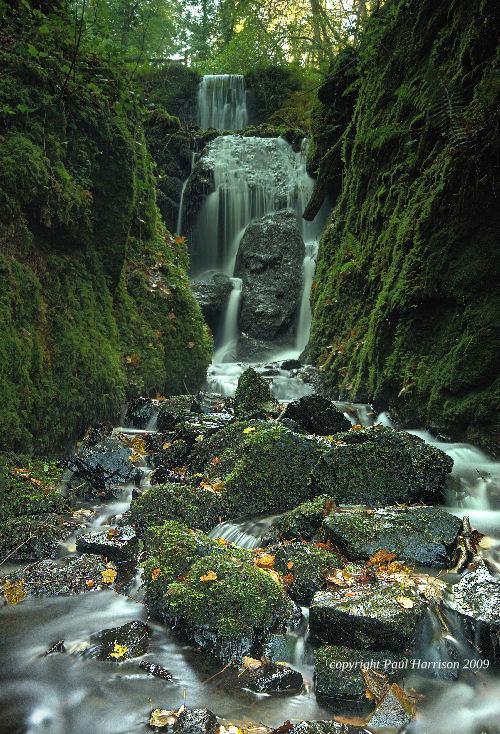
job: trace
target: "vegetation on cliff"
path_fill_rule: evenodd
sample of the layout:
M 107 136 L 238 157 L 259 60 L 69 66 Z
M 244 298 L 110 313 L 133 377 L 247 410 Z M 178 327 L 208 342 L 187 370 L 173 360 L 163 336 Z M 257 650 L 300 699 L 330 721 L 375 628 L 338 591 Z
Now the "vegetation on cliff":
M 339 63 L 320 94 L 324 107 L 316 114 L 329 125 L 317 125 L 313 149 L 330 159 L 330 170 L 343 175 L 343 189 L 323 234 L 312 297 L 314 311 L 309 356 L 320 365 L 329 387 L 354 400 L 373 400 L 409 424 L 434 427 L 494 449 L 500 441 L 498 418 L 499 393 L 497 348 L 500 305 L 496 288 L 499 278 L 496 250 L 499 232 L 497 215 L 499 142 L 497 29 L 494 3 L 487 0 L 418 3 L 403 1 L 386 3 L 370 20 L 361 41 L 359 91 L 352 120 L 346 126 L 340 117 L 337 90 L 344 90 L 343 99 L 352 94 L 352 65 Z

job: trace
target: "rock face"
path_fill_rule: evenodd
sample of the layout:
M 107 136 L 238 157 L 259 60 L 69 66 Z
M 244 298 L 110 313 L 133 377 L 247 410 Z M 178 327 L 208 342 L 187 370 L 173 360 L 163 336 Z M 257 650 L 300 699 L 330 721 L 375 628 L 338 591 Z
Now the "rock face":
M 286 333 L 292 326 L 300 300 L 302 281 L 302 264 L 305 252 L 302 238 L 298 228 L 294 211 L 286 210 L 267 215 L 249 224 L 240 243 L 235 268 L 235 276 L 242 278 L 242 304 L 239 322 L 240 330 L 252 337 L 262 339 L 274 339 Z
M 293 420 L 299 428 L 311 433 L 326 435 L 348 430 L 351 426 L 350 421 L 345 417 L 341 411 L 336 408 L 328 398 L 317 395 L 310 395 L 301 398 L 288 404 L 280 419 Z M 285 369 L 292 369 L 292 367 L 282 367 Z
M 374 511 L 351 511 L 333 512 L 324 519 L 323 526 L 325 537 L 338 547 L 351 560 L 362 560 L 370 558 L 378 551 L 383 549 L 396 554 L 396 559 L 423 566 L 450 567 L 457 537 L 461 527 L 461 520 L 438 508 L 430 507 L 394 508 L 389 507 Z
M 159 404 L 158 401 L 152 398 L 138 397 L 129 404 L 124 421 L 125 425 L 137 428 L 145 428 L 153 421 L 155 416 L 158 411 Z
M 224 515 L 223 504 L 218 494 L 203 488 L 170 483 L 153 487 L 132 501 L 130 509 L 130 519 L 141 533 L 150 527 L 161 525 L 166 521 L 177 520 L 185 523 L 188 527 L 202 530 L 206 532 L 210 531 Z
M 326 572 L 339 566 L 339 555 L 312 544 L 305 544 L 301 542 L 280 544 L 276 547 L 271 546 L 267 551 L 275 556 L 274 568 L 283 576 L 290 579 L 288 592 L 292 599 L 300 604 L 309 604 L 316 591 L 323 589 L 326 585 L 324 576 Z
M 347 596 L 343 591 L 337 592 L 318 591 L 314 596 L 310 608 L 310 630 L 312 638 L 323 641 L 364 650 L 391 650 L 395 652 L 403 652 L 413 642 L 417 625 L 425 611 L 425 603 L 412 592 L 406 589 L 404 595 L 414 603 L 411 608 L 403 608 L 396 600 L 402 595 L 398 584 L 380 583 L 374 587 L 360 585 L 350 589 Z
M 140 621 L 136 620 L 117 627 L 104 630 L 91 636 L 90 641 L 94 647 L 91 654 L 101 660 L 112 660 L 121 661 L 138 657 L 146 653 L 149 645 L 149 633 L 146 625 Z
M 191 289 L 200 307 L 206 322 L 213 331 L 216 331 L 226 310 L 230 294 L 233 288 L 230 277 L 224 273 L 214 272 L 202 276 L 191 282 Z
M 102 555 L 117 561 L 131 561 L 138 550 L 138 539 L 134 529 L 128 526 L 117 528 L 113 528 L 108 531 L 98 531 L 81 534 L 77 539 L 76 544 L 78 552 Z
M 452 587 L 450 595 L 444 598 L 444 602 L 447 612 L 459 622 L 458 627 L 460 631 L 480 649 L 483 658 L 488 658 L 496 666 L 500 665 L 500 583 L 499 579 L 491 575 L 486 564 L 482 561 L 477 563 L 475 568 L 469 571 Z

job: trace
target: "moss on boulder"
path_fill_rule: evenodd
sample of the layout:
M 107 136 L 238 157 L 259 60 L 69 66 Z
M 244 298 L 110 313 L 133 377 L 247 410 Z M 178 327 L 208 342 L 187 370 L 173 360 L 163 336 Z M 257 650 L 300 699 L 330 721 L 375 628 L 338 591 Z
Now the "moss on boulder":
M 316 592 L 326 587 L 325 574 L 331 569 L 340 567 L 339 555 L 313 544 L 295 543 L 291 542 L 267 549 L 275 556 L 274 568 L 283 576 L 291 575 L 293 579 L 289 587 L 288 592 L 291 598 L 298 603 L 308 605 Z
M 225 514 L 223 502 L 218 494 L 203 488 L 197 488 L 180 484 L 160 484 L 149 489 L 132 501 L 130 508 L 130 520 L 137 528 L 141 534 L 149 528 L 173 520 L 181 522 L 190 528 L 198 529 L 207 532 L 213 528 Z
M 267 381 L 256 372 L 253 368 L 249 367 L 243 372 L 238 381 L 234 399 L 234 405 L 235 415 L 239 417 L 265 417 L 265 413 L 275 408 L 277 404 L 272 394 L 271 390 Z
M 280 536 L 288 540 L 298 539 L 303 540 L 310 541 L 314 539 L 320 529 L 327 510 L 327 502 L 333 502 L 333 497 L 326 495 L 322 495 L 301 504 L 289 511 L 280 519 L 278 527 Z

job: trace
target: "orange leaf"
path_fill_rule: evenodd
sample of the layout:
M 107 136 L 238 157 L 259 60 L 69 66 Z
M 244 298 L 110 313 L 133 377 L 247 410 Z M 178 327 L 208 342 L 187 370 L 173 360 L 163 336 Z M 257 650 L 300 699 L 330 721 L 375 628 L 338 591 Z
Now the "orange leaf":
M 224 546 L 231 545 L 224 539 L 226 538 L 220 537 L 216 539 L 216 542 L 221 545 Z
M 168 318 L 171 319 L 175 319 L 176 317 L 177 316 L 173 313 L 172 312 L 168 313 Z
M 152 571 L 151 576 L 152 579 L 155 580 L 157 579 L 161 572 L 161 568 L 157 568 Z
M 200 580 L 204 582 L 213 581 L 217 579 L 217 575 L 213 571 L 209 570 L 207 574 L 200 577 Z
M 294 564 L 293 561 L 289 561 L 287 565 L 287 569 L 292 569 Z
M 177 244 L 184 244 L 186 240 L 186 237 L 184 236 L 177 236 L 174 238 L 174 242 Z
M 367 563 L 367 566 L 374 565 L 380 565 L 385 564 L 389 562 L 394 558 L 395 558 L 396 554 L 392 553 L 388 553 L 387 549 L 383 549 L 378 551 L 375 555 L 371 557 Z
M 290 573 L 282 577 L 282 582 L 286 590 L 289 589 L 292 584 L 294 579 L 293 574 Z
M 217 465 L 220 463 L 220 457 L 216 456 L 212 458 L 212 465 L 216 466 Z
M 85 582 L 88 588 L 92 588 L 95 584 L 94 580 L 92 579 L 86 579 L 86 582 Z
M 255 565 L 261 568 L 269 568 L 273 566 L 275 560 L 275 556 L 267 553 L 265 553 L 255 558 Z
M 276 583 L 280 583 L 280 577 L 277 571 L 267 568 L 263 569 L 260 570 L 262 570 L 266 573 L 271 576 L 271 577 Z
M 111 539 L 112 538 L 118 535 L 118 530 L 115 528 L 109 528 L 107 532 L 107 537 Z

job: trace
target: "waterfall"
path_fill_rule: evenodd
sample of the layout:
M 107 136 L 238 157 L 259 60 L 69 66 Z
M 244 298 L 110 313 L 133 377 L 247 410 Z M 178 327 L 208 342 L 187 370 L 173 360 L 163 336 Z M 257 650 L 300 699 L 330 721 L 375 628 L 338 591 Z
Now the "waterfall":
M 306 198 L 312 192 L 313 180 L 305 174 L 304 152 L 296 153 L 283 138 L 259 138 L 235 136 L 220 136 L 209 144 L 203 157 L 204 168 L 212 172 L 214 191 L 205 198 L 202 204 L 193 236 L 193 273 L 197 274 L 213 268 L 232 276 L 240 240 L 248 223 L 253 219 L 284 208 L 295 209 L 299 226 L 304 237 L 312 239 L 315 225 L 304 221 L 301 216 Z
M 233 289 L 230 295 L 226 313 L 222 332 L 221 345 L 216 351 L 214 355 L 213 362 L 222 363 L 225 361 L 234 360 L 236 347 L 238 338 L 238 319 L 242 287 L 242 280 L 239 278 L 231 278 Z
M 183 183 L 181 191 L 176 229 L 176 233 L 179 237 L 182 233 L 182 219 L 184 199 L 185 190 L 195 163 L 196 157 L 196 153 L 194 150 L 191 155 L 191 169 L 190 173 Z
M 203 77 L 198 90 L 198 118 L 200 127 L 204 129 L 215 128 L 219 130 L 239 130 L 247 127 L 248 117 L 246 103 L 246 94 L 245 81 L 242 75 L 224 74 L 226 75 L 207 75 Z

